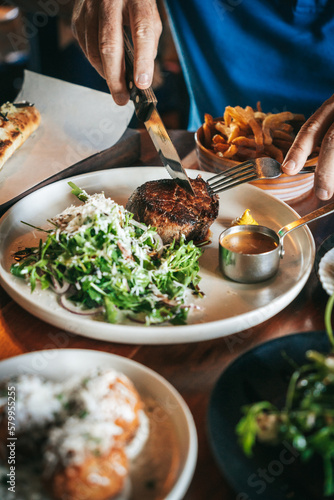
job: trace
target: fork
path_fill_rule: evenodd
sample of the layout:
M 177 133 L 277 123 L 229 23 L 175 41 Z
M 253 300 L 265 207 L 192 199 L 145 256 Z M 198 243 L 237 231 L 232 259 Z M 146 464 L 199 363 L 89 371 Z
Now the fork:
M 272 158 L 265 157 L 249 160 L 230 168 L 214 176 L 208 180 L 209 189 L 211 193 L 216 194 L 241 184 L 255 180 L 264 179 L 274 179 L 280 177 L 283 173 L 281 163 Z M 315 169 L 315 165 L 308 165 L 298 172 L 299 174 L 314 173 Z M 314 158 L 315 163 L 318 158 Z

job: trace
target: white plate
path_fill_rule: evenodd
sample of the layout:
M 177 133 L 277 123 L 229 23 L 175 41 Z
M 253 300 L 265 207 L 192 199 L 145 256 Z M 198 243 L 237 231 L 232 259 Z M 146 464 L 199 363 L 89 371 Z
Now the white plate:
M 0 363 L 0 380 L 25 373 L 38 375 L 54 381 L 63 381 L 73 376 L 84 375 L 95 369 L 103 369 L 110 368 L 123 373 L 132 380 L 143 399 L 151 398 L 157 402 L 164 412 L 157 411 L 157 417 L 154 421 L 156 426 L 161 425 L 165 417 L 170 419 L 174 428 L 178 447 L 177 451 L 179 462 L 179 466 L 174 484 L 165 499 L 170 500 L 182 500 L 190 484 L 195 469 L 197 458 L 197 435 L 193 418 L 187 405 L 178 392 L 162 377 L 155 372 L 132 360 L 119 356 L 92 350 L 76 349 L 57 349 L 33 352 L 8 359 Z M 172 477 L 172 471 L 169 472 Z
M 212 226 L 212 244 L 206 248 L 200 261 L 201 289 L 205 294 L 204 299 L 195 298 L 195 303 L 202 308 L 189 314 L 187 326 L 144 326 L 136 323 L 117 325 L 100 322 L 65 311 L 57 302 L 57 296 L 51 291 L 36 291 L 32 293 L 25 281 L 10 274 L 13 253 L 20 246 L 37 245 L 42 233 L 29 230 L 22 220 L 39 227 L 45 225 L 45 221 L 76 201 L 65 179 L 37 191 L 18 202 L 0 221 L 1 238 L 0 243 L 0 283 L 12 298 L 30 312 L 45 321 L 65 330 L 92 338 L 116 342 L 140 344 L 166 344 L 190 342 L 221 337 L 253 327 L 278 313 L 292 301 L 303 287 L 312 269 L 315 251 L 314 240 L 308 228 L 303 227 L 287 235 L 284 241 L 286 252 L 276 276 L 268 281 L 253 285 L 235 283 L 223 277 L 219 270 L 218 259 L 218 238 L 220 233 L 248 207 L 258 222 L 275 230 L 298 218 L 297 214 L 283 202 L 260 189 L 246 184 L 227 191 L 220 195 L 220 209 L 218 218 Z M 70 179 L 91 194 L 102 191 L 119 203 L 124 205 L 132 191 L 146 181 L 168 177 L 163 167 L 134 167 L 104 171 L 77 176 Z M 212 174 L 189 170 L 189 177 L 196 177 L 198 173 L 207 180 Z

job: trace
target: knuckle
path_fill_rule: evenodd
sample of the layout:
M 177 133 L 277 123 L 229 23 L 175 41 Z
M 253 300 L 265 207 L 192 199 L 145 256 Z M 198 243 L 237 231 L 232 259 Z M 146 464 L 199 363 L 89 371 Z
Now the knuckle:
M 330 180 L 330 176 L 324 172 L 319 171 L 317 174 L 317 185 L 320 186 L 325 186 L 327 185 L 329 180 Z
M 322 161 L 323 162 L 319 162 L 316 169 L 316 175 L 318 179 L 328 179 L 333 178 L 334 180 L 334 169 L 332 166 L 332 162 Z
M 324 144 L 325 147 L 329 149 L 334 149 L 334 128 L 331 128 L 327 133 L 324 138 L 323 140 Z
M 321 172 L 322 171 L 318 172 L 315 178 L 315 186 L 318 188 L 326 190 L 328 192 L 333 192 L 334 188 L 334 175 L 331 176 L 329 173 Z
M 333 165 L 331 161 L 322 161 L 318 163 L 315 174 L 316 185 L 320 187 L 323 187 L 329 189 L 329 188 L 334 189 L 334 169 Z
M 113 43 L 111 39 L 106 40 L 102 39 L 101 41 L 100 39 L 99 46 L 100 54 L 105 55 L 110 55 L 116 53 L 117 49 L 117 47 L 116 43 Z
M 294 155 L 300 155 L 305 154 L 305 151 L 302 145 L 297 142 L 290 148 L 289 152 L 289 156 Z
M 301 134 L 308 134 L 310 133 L 315 134 L 319 132 L 321 127 L 321 123 L 319 121 L 316 117 L 312 116 L 301 128 Z
M 138 40 L 142 40 L 146 42 L 146 41 L 151 40 L 155 38 L 154 34 L 154 30 L 153 30 L 151 25 L 147 24 L 141 22 L 141 23 L 135 26 L 134 31 L 134 35 Z

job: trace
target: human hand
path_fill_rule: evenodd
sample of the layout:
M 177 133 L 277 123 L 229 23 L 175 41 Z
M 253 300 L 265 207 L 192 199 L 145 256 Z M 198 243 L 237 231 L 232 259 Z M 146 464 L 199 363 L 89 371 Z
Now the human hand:
M 134 81 L 137 87 L 141 89 L 148 88 L 152 82 L 154 67 L 154 60 L 157 53 L 158 43 L 162 29 L 162 25 L 155 0 L 75 0 L 72 17 L 72 28 L 80 46 L 89 61 L 102 77 L 105 78 L 111 93 L 116 103 L 123 106 L 129 101 L 129 94 L 126 86 L 125 77 L 123 25 L 129 25 L 134 46 Z
M 320 152 L 315 174 L 315 193 L 318 198 L 322 200 L 328 200 L 333 196 L 334 192 L 334 95 L 323 103 L 321 107 L 304 123 L 286 156 L 282 166 L 284 173 L 291 175 L 298 173 L 303 167 L 308 157 L 315 148 L 321 143 Z

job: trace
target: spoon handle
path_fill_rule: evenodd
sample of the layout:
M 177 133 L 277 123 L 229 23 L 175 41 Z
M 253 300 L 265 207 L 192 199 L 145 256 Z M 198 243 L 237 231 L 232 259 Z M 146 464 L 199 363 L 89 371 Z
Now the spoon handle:
M 287 233 L 310 222 L 320 218 L 330 213 L 334 212 L 334 201 L 306 215 L 295 221 L 288 224 L 280 229 L 277 233 L 282 240 Z
M 316 165 L 307 165 L 309 166 L 305 166 L 297 173 L 300 174 L 307 174 L 314 173 L 316 168 Z

